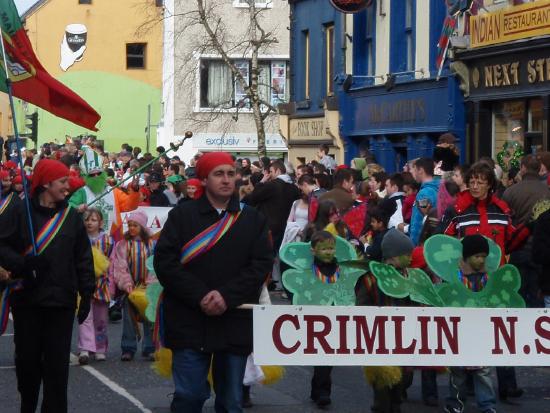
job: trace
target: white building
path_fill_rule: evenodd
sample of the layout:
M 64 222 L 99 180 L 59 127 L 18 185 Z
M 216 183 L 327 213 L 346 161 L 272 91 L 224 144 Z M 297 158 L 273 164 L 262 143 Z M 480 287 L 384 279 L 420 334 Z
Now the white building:
M 197 10 L 196 0 L 165 0 L 163 84 L 163 118 L 158 128 L 157 143 L 167 148 L 169 144 L 182 138 L 188 130 L 193 131 L 193 138 L 185 142 L 178 153 L 186 162 L 198 151 L 226 150 L 240 157 L 257 158 L 257 138 L 255 122 L 250 110 L 242 99 L 243 95 L 242 89 L 233 77 L 229 68 L 214 49 L 205 46 L 208 36 L 201 24 L 190 25 L 184 14 Z M 256 6 L 261 12 L 261 27 L 268 32 L 273 32 L 277 42 L 261 50 L 259 80 L 262 84 L 261 95 L 274 106 L 288 100 L 289 58 L 289 8 L 286 0 L 256 0 Z M 227 33 L 226 40 L 231 43 L 246 39 L 249 19 L 248 0 L 215 0 L 207 3 L 220 18 L 220 24 Z M 276 114 L 270 114 L 265 121 L 267 151 L 270 157 L 282 156 L 287 150 L 279 131 Z M 227 49 L 229 56 L 238 66 L 245 78 L 250 77 L 250 53 L 247 49 L 237 45 Z

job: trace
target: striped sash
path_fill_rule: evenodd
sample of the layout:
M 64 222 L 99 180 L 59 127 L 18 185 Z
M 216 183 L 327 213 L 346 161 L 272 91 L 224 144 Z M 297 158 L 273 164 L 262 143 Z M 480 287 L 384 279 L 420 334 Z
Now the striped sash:
M 45 224 L 42 228 L 38 233 L 35 240 L 36 244 L 36 250 L 37 254 L 40 254 L 48 247 L 55 237 L 58 234 L 70 212 L 70 207 L 67 207 L 57 213 L 49 220 Z M 33 251 L 33 246 L 28 246 L 25 252 L 25 255 L 30 255 Z
M 215 246 L 218 241 L 226 234 L 237 221 L 244 207 L 244 203 L 240 203 L 240 207 L 238 212 L 231 213 L 227 213 L 217 222 L 213 224 L 194 237 L 182 247 L 180 257 L 180 262 L 184 265 L 208 251 Z M 164 347 L 163 303 L 164 291 L 160 295 L 157 305 L 155 324 L 153 334 L 153 341 L 157 350 L 161 347 Z
M 109 290 L 109 283 L 108 272 L 106 272 L 96 279 L 96 288 L 93 295 L 93 298 L 99 301 L 107 303 L 111 301 L 111 298 Z M 106 257 L 109 257 L 112 251 L 113 247 L 113 238 L 107 234 L 104 234 L 92 242 L 92 246 L 94 246 L 100 250 Z
M 226 234 L 237 221 L 242 211 L 244 205 L 240 203 L 240 208 L 238 212 L 231 213 L 227 213 L 217 222 L 213 224 L 194 237 L 182 247 L 180 257 L 180 262 L 185 265 L 192 260 L 205 253 L 215 246 L 218 241 Z
M 0 214 L 1 214 L 6 210 L 14 196 L 14 194 L 13 192 L 8 195 L 8 196 L 1 200 L 0 201 Z

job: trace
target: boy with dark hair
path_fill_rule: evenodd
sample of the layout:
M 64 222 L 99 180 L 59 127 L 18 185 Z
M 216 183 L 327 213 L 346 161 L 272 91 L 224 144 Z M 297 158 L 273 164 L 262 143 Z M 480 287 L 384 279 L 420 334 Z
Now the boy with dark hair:
M 495 407 L 496 403 L 496 399 L 495 392 L 491 378 L 491 369 L 488 367 L 465 368 L 461 367 L 450 367 L 450 394 L 447 400 L 444 411 L 448 413 L 463 413 L 466 400 L 466 381 L 469 372 L 473 377 L 476 401 L 480 410 L 484 413 L 496 413 Z M 480 234 L 466 236 L 462 240 L 463 249 L 458 276 L 459 282 L 465 285 L 465 287 L 475 292 L 481 291 L 485 286 L 487 282 L 487 273 L 485 268 L 485 264 L 489 251 L 489 245 L 487 239 Z
M 388 230 L 389 217 L 383 209 L 379 206 L 370 209 L 368 213 L 370 220 L 370 224 L 372 235 L 372 240 L 365 251 L 366 258 L 370 260 L 381 261 L 382 259 L 382 241 Z

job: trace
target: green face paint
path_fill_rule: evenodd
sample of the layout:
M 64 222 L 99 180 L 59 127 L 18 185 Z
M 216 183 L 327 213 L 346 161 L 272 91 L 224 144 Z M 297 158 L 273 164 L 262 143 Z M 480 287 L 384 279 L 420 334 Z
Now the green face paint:
M 104 171 L 100 175 L 96 176 L 85 176 L 84 179 L 87 185 L 93 193 L 97 195 L 101 193 L 105 188 L 107 179 L 107 175 Z
M 466 263 L 471 267 L 473 271 L 478 272 L 484 272 L 485 270 L 485 262 L 488 254 L 482 253 L 478 254 L 476 254 L 471 256 L 467 258 Z
M 400 269 L 403 269 L 409 267 L 411 263 L 412 259 L 410 254 L 408 255 L 403 255 L 396 257 L 396 260 L 398 264 Z
M 312 252 L 315 257 L 320 261 L 324 263 L 329 263 L 334 261 L 336 251 L 335 242 L 332 240 L 325 240 L 317 243 L 313 249 L 312 247 Z

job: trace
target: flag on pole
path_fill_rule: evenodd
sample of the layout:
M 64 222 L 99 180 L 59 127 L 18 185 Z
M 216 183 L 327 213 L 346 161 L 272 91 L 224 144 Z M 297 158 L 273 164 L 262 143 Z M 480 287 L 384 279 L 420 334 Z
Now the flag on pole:
M 12 83 L 13 95 L 25 101 L 33 104 L 57 116 L 65 119 L 90 130 L 97 131 L 96 125 L 101 117 L 92 107 L 73 91 L 54 78 L 46 71 L 37 58 L 33 50 L 29 39 L 23 27 L 13 0 L 0 0 L 0 25 L 6 53 L 6 60 L 10 79 Z M 0 90 L 7 93 L 6 78 L 6 71 L 4 67 L 4 60 L 0 58 Z
M 447 15 L 445 19 L 440 37 L 438 43 L 438 51 L 436 61 L 436 66 L 438 71 L 437 80 L 440 77 L 446 57 L 449 43 L 450 37 L 454 32 L 457 22 L 457 17 Z

